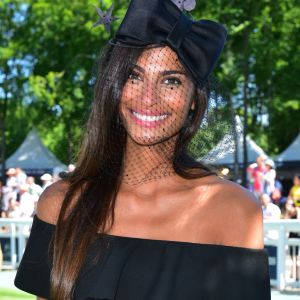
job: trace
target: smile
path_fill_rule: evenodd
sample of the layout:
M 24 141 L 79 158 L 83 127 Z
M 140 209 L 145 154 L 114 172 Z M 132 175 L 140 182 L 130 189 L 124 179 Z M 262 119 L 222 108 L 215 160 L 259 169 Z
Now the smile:
M 142 121 L 149 122 L 154 122 L 161 121 L 167 118 L 168 116 L 167 114 L 159 115 L 146 115 L 140 114 L 134 111 L 131 111 L 132 114 L 138 119 Z
M 130 109 L 128 109 L 129 113 L 130 113 L 130 117 L 132 121 L 139 126 L 141 126 L 147 128 L 156 128 L 160 126 L 165 123 L 167 119 L 172 115 L 168 113 L 163 113 L 159 114 L 158 112 L 144 111 L 140 111 L 138 112 L 134 110 Z

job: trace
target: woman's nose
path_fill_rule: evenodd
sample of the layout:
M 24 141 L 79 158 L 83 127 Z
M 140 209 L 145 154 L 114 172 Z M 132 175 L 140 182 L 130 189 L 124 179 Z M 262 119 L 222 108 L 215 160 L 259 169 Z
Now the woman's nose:
M 148 82 L 143 86 L 142 95 L 142 103 L 147 105 L 150 106 L 151 106 L 156 103 L 158 99 L 157 94 L 155 87 L 155 83 L 153 82 Z

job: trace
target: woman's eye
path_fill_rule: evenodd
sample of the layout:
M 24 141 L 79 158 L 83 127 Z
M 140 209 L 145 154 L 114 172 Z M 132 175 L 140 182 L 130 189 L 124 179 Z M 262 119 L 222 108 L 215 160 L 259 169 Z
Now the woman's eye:
M 139 76 L 140 75 L 134 72 L 133 72 L 129 74 L 128 79 L 132 81 L 139 80 L 141 80 L 141 77 Z
M 173 77 L 169 77 L 171 78 L 166 78 L 164 81 L 165 84 L 175 86 L 173 85 L 177 86 L 182 84 L 181 80 L 177 78 Z

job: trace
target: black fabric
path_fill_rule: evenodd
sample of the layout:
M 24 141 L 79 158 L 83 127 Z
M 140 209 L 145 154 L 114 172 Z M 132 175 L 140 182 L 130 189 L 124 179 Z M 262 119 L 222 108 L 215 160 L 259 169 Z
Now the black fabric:
M 102 238 L 97 238 L 90 248 L 87 261 L 75 289 L 74 299 L 145 300 L 239 300 L 270 300 L 270 291 L 267 254 L 265 250 L 258 250 L 218 245 L 197 244 L 180 242 L 153 240 L 106 235 Z M 31 235 L 23 258 L 15 280 L 16 286 L 25 291 L 47 298 L 49 294 L 49 264 L 46 258 L 48 245 L 54 230 L 54 226 L 46 223 L 35 217 Z M 102 258 L 95 264 L 91 263 L 93 257 L 99 255 L 99 249 L 102 249 Z
M 215 22 L 208 20 L 193 21 L 182 12 L 174 3 L 169 0 L 153 0 L 149 1 L 141 0 L 132 0 L 125 16 L 117 32 L 113 43 L 118 43 L 130 46 L 141 47 L 153 44 L 165 44 L 171 47 L 175 51 L 184 65 L 199 85 L 202 86 L 208 78 L 224 46 L 227 34 L 226 29 L 221 25 Z
M 36 217 L 34 217 L 30 235 L 28 242 L 16 275 L 15 282 L 16 287 L 27 292 L 41 297 L 48 298 L 50 290 L 49 288 L 50 272 L 50 255 L 49 250 L 52 236 L 54 232 L 54 226 L 40 220 Z

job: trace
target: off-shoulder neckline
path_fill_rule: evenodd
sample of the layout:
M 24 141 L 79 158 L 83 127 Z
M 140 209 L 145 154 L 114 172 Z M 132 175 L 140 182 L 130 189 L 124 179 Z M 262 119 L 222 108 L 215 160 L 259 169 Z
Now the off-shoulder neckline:
M 221 244 L 203 243 L 197 243 L 185 241 L 167 240 L 158 239 L 154 239 L 143 237 L 139 237 L 125 236 L 103 233 L 99 233 L 98 236 L 104 238 L 106 238 L 110 240 L 125 241 L 134 241 L 142 243 L 143 242 L 150 243 L 154 243 L 170 245 L 180 245 L 190 247 L 209 247 L 232 250 L 242 251 L 246 251 L 255 253 L 259 254 L 261 253 L 265 253 L 266 251 L 265 249 L 249 248 L 245 247 L 233 246 Z M 34 217 L 38 222 L 42 223 L 46 226 L 51 227 L 53 230 L 56 226 L 55 224 L 49 223 L 41 219 L 36 215 Z

